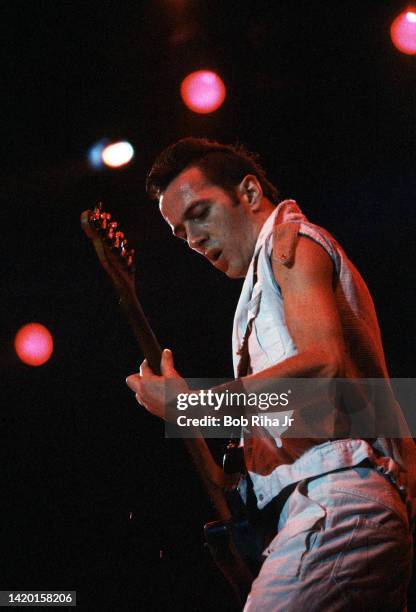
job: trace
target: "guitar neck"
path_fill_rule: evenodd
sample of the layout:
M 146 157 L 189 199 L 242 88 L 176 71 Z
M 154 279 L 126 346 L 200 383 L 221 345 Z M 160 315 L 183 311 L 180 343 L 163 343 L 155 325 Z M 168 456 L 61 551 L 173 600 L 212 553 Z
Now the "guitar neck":
M 234 483 L 234 478 L 223 471 L 214 460 L 205 440 L 198 429 L 194 428 L 193 432 L 194 438 L 184 438 L 184 443 L 196 469 L 215 508 L 219 519 L 226 521 L 231 520 L 231 514 L 224 496 L 223 490 Z M 127 297 L 121 298 L 120 304 L 128 319 L 134 334 L 145 357 L 154 373 L 160 375 L 160 366 L 162 351 L 155 335 L 136 296 L 131 294 Z
M 162 351 L 157 339 L 145 315 L 140 303 L 135 294 L 131 294 L 120 298 L 120 305 L 129 322 L 135 337 L 150 367 L 155 374 L 160 375 L 161 373 L 160 367 Z

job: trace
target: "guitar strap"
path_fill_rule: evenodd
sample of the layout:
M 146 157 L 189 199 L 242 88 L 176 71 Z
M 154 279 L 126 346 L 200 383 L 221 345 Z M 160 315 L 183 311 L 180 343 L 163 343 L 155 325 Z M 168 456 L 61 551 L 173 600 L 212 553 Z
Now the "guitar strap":
M 250 358 L 248 348 L 248 344 L 252 329 L 254 318 L 250 318 L 247 324 L 241 347 L 238 352 L 240 356 L 240 360 L 237 369 L 237 377 L 240 378 L 245 376 L 251 373 L 251 369 Z M 254 259 L 253 266 L 252 287 L 254 287 L 257 282 L 257 275 L 258 253 Z

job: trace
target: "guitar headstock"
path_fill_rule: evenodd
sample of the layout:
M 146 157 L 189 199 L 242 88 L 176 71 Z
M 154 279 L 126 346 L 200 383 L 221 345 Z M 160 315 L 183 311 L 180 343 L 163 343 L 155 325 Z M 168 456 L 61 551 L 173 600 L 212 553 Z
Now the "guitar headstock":
M 99 260 L 101 264 L 110 277 L 120 297 L 125 297 L 130 296 L 135 293 L 135 282 L 134 249 L 127 249 L 128 242 L 124 234 L 120 229 L 117 222 L 112 218 L 110 213 L 104 211 L 100 201 L 93 210 L 84 211 L 81 215 L 81 224 L 82 228 L 86 234 L 92 241 Z

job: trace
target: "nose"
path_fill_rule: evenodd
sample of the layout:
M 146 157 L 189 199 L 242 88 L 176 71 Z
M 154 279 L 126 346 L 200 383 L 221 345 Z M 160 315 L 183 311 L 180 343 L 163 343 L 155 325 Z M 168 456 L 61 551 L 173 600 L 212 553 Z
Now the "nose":
M 194 229 L 188 228 L 187 235 L 187 239 L 188 245 L 191 249 L 196 250 L 200 252 L 204 252 L 204 245 L 207 240 L 208 236 L 203 233 L 200 229 Z

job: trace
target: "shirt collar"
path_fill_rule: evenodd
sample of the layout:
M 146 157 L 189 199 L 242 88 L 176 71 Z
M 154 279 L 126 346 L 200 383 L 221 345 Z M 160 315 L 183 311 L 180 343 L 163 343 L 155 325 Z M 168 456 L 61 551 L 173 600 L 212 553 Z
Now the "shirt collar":
M 288 200 L 284 200 L 279 203 L 275 210 L 273 210 L 264 223 L 261 229 L 257 239 L 254 251 L 253 258 L 256 256 L 262 245 L 265 239 L 271 232 L 275 223 L 277 225 L 291 221 L 306 221 L 306 217 L 302 212 L 295 200 L 289 199 Z

